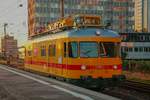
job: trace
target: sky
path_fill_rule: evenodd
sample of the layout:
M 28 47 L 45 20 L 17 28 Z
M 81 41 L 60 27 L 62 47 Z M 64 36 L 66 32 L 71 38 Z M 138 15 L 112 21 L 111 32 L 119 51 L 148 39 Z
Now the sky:
M 0 4 L 0 36 L 1 38 L 4 34 L 4 29 L 3 27 L 4 23 L 8 23 L 7 30 L 7 34 L 14 36 L 18 41 L 18 46 L 20 46 L 24 44 L 27 40 L 28 25 L 27 22 L 27 0 L 0 0 L 1 1 Z M 18 5 L 22 4 L 23 6 L 21 7 Z

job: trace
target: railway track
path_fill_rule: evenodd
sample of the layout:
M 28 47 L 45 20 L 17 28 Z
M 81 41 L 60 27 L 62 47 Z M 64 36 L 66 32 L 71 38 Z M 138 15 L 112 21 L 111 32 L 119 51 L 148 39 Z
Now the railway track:
M 124 82 L 119 85 L 119 87 L 126 88 L 126 89 L 130 89 L 140 92 L 145 93 L 149 93 L 150 95 L 150 84 L 147 84 L 139 82 L 131 81 L 128 80 Z
M 103 90 L 98 91 L 101 92 L 108 95 L 115 97 L 117 97 L 123 100 L 150 100 L 150 84 L 146 84 L 138 82 L 126 80 L 127 81 L 125 81 L 121 83 L 116 87 L 108 88 Z M 98 92 L 97 90 L 93 90 L 96 91 Z

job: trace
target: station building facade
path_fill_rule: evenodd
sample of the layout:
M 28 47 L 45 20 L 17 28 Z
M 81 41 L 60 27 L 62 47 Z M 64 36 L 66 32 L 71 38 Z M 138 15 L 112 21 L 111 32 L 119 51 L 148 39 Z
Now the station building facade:
M 150 33 L 142 32 L 140 33 L 120 33 L 120 34 L 122 38 L 121 49 L 122 53 L 126 55 L 124 59 L 129 60 L 150 60 Z

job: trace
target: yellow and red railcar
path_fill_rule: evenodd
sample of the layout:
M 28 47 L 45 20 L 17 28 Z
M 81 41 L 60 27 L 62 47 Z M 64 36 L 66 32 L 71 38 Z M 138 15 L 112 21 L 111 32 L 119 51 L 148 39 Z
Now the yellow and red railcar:
M 120 45 L 121 39 L 117 32 L 110 30 L 97 27 L 91 27 L 87 26 L 89 27 L 70 28 L 60 32 L 58 32 L 55 34 L 49 34 L 45 36 L 34 38 L 31 40 L 29 42 L 26 46 L 25 61 L 25 68 L 28 69 L 40 72 L 69 81 L 73 82 L 77 82 L 88 86 L 97 86 L 107 84 L 111 82 L 117 82 L 117 80 L 121 80 L 125 77 L 122 74 L 122 63 L 120 55 Z

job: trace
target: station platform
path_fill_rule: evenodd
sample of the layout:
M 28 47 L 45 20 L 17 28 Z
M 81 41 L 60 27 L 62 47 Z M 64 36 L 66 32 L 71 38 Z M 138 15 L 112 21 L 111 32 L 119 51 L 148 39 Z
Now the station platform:
M 60 100 L 58 99 L 65 100 L 119 100 L 119 99 L 109 96 L 99 93 L 92 91 L 79 87 L 69 84 L 52 79 L 27 72 L 9 67 L 4 65 L 0 65 L 0 100 Z

